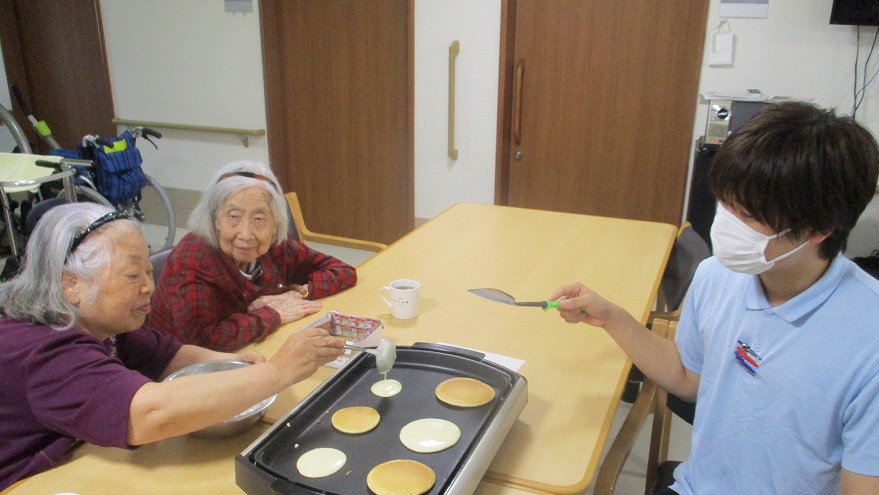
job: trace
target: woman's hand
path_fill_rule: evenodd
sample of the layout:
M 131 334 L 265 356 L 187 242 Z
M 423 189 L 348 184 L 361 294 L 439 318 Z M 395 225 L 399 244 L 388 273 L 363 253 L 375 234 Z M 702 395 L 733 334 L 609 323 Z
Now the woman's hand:
M 299 332 L 292 334 L 285 342 L 278 351 L 267 363 L 277 366 L 288 384 L 296 383 L 311 376 L 318 368 L 342 355 L 344 351 L 342 340 L 331 336 L 328 331 L 318 328 L 307 328 Z
M 295 291 L 289 291 L 281 294 L 261 296 L 253 301 L 248 307 L 248 311 L 251 312 L 261 308 L 267 306 L 275 310 L 280 316 L 282 325 L 300 319 L 306 316 L 318 312 L 322 307 L 322 303 L 315 301 L 304 300 L 299 292 Z
M 610 319 L 614 306 L 590 289 L 579 283 L 573 283 L 560 288 L 547 299 L 560 301 L 559 311 L 562 318 L 569 323 L 583 322 L 598 327 L 605 327 Z

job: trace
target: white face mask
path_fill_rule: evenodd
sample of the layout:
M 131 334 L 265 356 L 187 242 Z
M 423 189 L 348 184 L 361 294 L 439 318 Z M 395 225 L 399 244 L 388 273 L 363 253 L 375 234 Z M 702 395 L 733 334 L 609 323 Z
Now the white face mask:
M 767 261 L 765 257 L 765 250 L 769 241 L 785 234 L 787 230 L 774 235 L 768 236 L 754 230 L 738 218 L 723 205 L 718 202 L 716 215 L 711 228 L 711 236 L 713 253 L 724 266 L 736 272 L 754 275 L 759 274 L 773 267 L 776 262 L 793 254 L 807 244 L 807 240 L 797 247 L 771 261 Z

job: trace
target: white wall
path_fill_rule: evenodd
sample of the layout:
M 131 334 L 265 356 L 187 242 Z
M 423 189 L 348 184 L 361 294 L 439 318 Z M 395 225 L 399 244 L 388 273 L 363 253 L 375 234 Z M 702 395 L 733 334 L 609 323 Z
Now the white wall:
M 102 0 L 101 5 L 116 114 L 119 118 L 241 128 L 266 128 L 258 9 L 256 1 L 252 14 L 225 14 L 222 2 L 163 0 L 136 2 Z M 415 175 L 415 217 L 431 218 L 453 204 L 462 201 L 493 203 L 498 72 L 500 0 L 485 0 L 475 3 L 465 0 L 418 0 L 415 5 Z M 147 171 L 164 184 L 183 189 L 201 190 L 215 169 L 226 162 L 241 159 L 269 160 L 266 139 L 258 139 L 246 150 L 234 136 L 163 130 L 165 135 L 157 152 L 147 145 L 142 147 Z M 460 155 L 457 161 L 447 158 L 448 45 L 457 38 L 462 48 L 457 60 L 456 146 Z
M 735 36 L 733 66 L 708 66 L 707 61 L 708 50 L 706 45 L 699 91 L 730 92 L 744 93 L 747 88 L 757 88 L 767 95 L 781 95 L 805 98 L 819 98 L 821 107 L 834 108 L 841 114 L 851 114 L 853 74 L 856 44 L 856 27 L 829 24 L 831 0 L 770 0 L 768 17 L 757 19 L 733 18 L 727 19 Z M 875 134 L 879 135 L 879 80 L 868 88 L 867 95 L 857 114 L 857 119 Z M 711 42 L 712 35 L 720 20 L 718 16 L 719 0 L 711 0 L 706 35 L 706 44 Z M 862 65 L 877 28 L 862 28 L 860 61 Z M 707 103 L 699 106 L 693 135 L 694 139 L 702 135 L 707 114 Z M 879 50 L 870 65 L 872 74 L 879 66 Z
M 109 70 L 116 117 L 125 119 L 244 129 L 266 129 L 266 120 L 261 43 L 257 2 L 252 13 L 226 13 L 223 1 L 185 0 L 158 0 L 140 1 L 100 0 Z M 165 186 L 200 191 L 218 168 L 228 162 L 240 160 L 268 161 L 267 138 L 250 138 L 250 148 L 245 148 L 236 135 L 160 129 L 164 136 L 156 151 L 147 142 L 139 146 L 143 154 L 145 170 Z
M 727 19 L 735 36 L 733 66 L 709 66 L 707 62 L 707 44 L 701 73 L 700 92 L 744 92 L 749 88 L 760 89 L 766 95 L 781 95 L 805 98 L 818 98 L 820 106 L 836 109 L 839 114 L 851 114 L 857 32 L 854 26 L 829 25 L 831 0 L 770 0 L 768 18 L 753 19 L 733 18 Z M 862 256 L 879 247 L 879 200 L 874 199 L 851 236 L 846 254 L 850 256 Z M 879 78 L 867 90 L 864 100 L 856 114 L 857 120 L 879 137 Z M 859 81 L 863 72 L 863 65 L 876 32 L 874 28 L 861 28 Z M 719 22 L 718 11 L 720 0 L 711 0 L 706 33 L 706 44 L 711 42 L 712 35 Z M 709 106 L 701 101 L 697 109 L 693 134 L 694 141 L 703 134 Z M 879 49 L 870 62 L 867 72 L 871 77 L 879 68 Z
M 192 116 L 194 124 L 265 128 L 265 114 L 257 2 L 251 15 L 223 13 L 223 3 L 198 0 L 153 0 L 146 2 L 101 0 L 117 117 L 166 120 Z M 416 48 L 415 208 L 417 217 L 431 217 L 456 201 L 493 202 L 495 137 L 500 0 L 415 0 Z M 733 67 L 710 67 L 704 62 L 699 90 L 743 92 L 747 88 L 760 88 L 765 94 L 820 98 L 822 106 L 838 108 L 840 113 L 850 112 L 856 38 L 854 27 L 829 25 L 830 0 L 771 0 L 767 19 L 729 19 L 736 41 Z M 166 185 L 199 190 L 217 167 L 228 161 L 242 159 L 268 160 L 267 145 L 263 137 L 245 149 L 235 137 L 168 131 L 158 153 L 143 148 L 148 170 Z M 463 43 L 458 63 L 456 138 L 460 154 L 457 163 L 446 158 L 446 101 L 448 45 L 455 38 Z M 857 118 L 875 134 L 879 134 L 879 80 L 868 91 Z M 707 105 L 699 103 L 694 119 L 693 140 L 704 132 Z M 707 43 L 719 20 L 717 13 L 720 0 L 711 0 L 706 35 Z M 876 28 L 862 32 L 861 57 L 863 61 Z M 879 240 L 868 232 L 862 244 L 879 246 Z M 867 71 L 871 74 L 879 67 L 879 51 Z M 877 207 L 866 216 L 876 219 Z
M 494 203 L 494 189 L 500 29 L 500 0 L 417 0 L 415 7 L 415 217 L 432 218 L 456 202 L 473 202 L 490 204 Z M 455 115 L 455 146 L 459 157 L 455 160 L 448 157 L 448 115 L 449 45 L 456 40 L 460 42 L 460 53 L 456 56 Z

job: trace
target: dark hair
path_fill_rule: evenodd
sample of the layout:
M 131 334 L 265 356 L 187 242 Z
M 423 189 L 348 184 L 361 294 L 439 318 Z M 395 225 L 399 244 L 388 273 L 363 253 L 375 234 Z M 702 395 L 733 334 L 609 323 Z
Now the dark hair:
M 814 233 L 831 233 L 821 245 L 820 256 L 830 260 L 845 247 L 849 233 L 875 193 L 879 174 L 879 148 L 871 133 L 849 116 L 838 116 L 831 110 L 823 110 L 807 103 L 789 102 L 769 106 L 733 133 L 719 149 L 712 163 L 709 178 L 710 189 L 720 202 L 743 206 L 755 219 L 779 232 L 788 229 L 793 237 Z

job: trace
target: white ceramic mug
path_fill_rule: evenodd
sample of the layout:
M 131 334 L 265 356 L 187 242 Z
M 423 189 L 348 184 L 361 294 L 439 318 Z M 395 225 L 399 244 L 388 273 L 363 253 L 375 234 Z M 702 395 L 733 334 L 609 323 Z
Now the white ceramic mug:
M 420 283 L 414 280 L 408 279 L 400 279 L 392 282 L 387 286 L 381 288 L 379 294 L 385 303 L 389 306 L 394 317 L 400 319 L 410 319 L 418 316 L 419 308 L 419 295 Z M 385 291 L 389 294 L 390 300 L 385 296 Z

